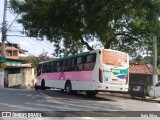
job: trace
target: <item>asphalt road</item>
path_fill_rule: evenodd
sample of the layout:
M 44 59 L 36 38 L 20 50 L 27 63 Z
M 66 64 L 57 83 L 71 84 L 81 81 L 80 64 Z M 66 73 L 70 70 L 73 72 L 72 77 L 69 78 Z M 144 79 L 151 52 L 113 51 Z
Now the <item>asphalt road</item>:
M 34 90 L 14 89 L 8 88 L 4 88 L 0 89 L 0 111 L 3 112 L 7 111 L 8 112 L 23 112 L 25 115 L 25 112 L 32 112 L 41 113 L 42 117 L 46 116 L 48 117 L 52 117 L 53 118 L 43 118 L 44 119 L 53 119 L 54 116 L 55 117 L 59 117 L 54 119 L 72 119 L 69 117 L 74 117 L 74 120 L 79 119 L 98 119 L 95 117 L 100 117 L 99 119 L 111 120 L 110 119 L 105 117 L 112 117 L 123 118 L 136 116 L 135 117 L 141 116 L 145 117 L 146 120 L 148 116 L 154 118 L 158 114 L 159 117 L 160 113 L 160 104 L 150 101 L 143 101 L 140 99 L 132 99 L 125 97 L 120 97 L 114 96 L 110 94 L 99 94 L 95 97 L 89 97 L 87 96 L 83 93 L 79 93 L 75 95 L 67 95 L 64 93 L 58 90 L 48 90 L 44 91 L 40 90 L 36 91 Z M 40 118 L 35 118 L 37 120 L 42 118 Z M 5 118 L 0 118 L 0 120 L 3 119 Z M 25 118 L 28 119 L 32 119 L 30 118 Z M 155 111 L 157 112 L 152 112 Z

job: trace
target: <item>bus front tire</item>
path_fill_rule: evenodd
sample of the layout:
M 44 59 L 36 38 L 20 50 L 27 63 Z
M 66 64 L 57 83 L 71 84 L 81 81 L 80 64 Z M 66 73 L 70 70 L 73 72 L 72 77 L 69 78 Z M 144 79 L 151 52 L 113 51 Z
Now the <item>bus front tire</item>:
M 45 90 L 46 89 L 45 86 L 45 81 L 43 79 L 41 82 L 41 90 Z
M 65 85 L 65 90 L 66 94 L 71 94 L 72 92 L 72 86 L 70 81 L 67 81 Z
M 89 96 L 94 96 L 99 93 L 98 92 L 98 91 L 86 91 L 86 94 Z

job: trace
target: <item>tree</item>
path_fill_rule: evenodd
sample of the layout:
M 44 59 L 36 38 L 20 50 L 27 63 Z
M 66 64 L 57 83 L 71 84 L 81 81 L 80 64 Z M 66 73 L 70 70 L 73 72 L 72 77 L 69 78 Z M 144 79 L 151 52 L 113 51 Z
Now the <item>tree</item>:
M 17 21 L 22 24 L 25 30 L 25 34 L 29 36 L 36 37 L 45 37 L 52 42 L 54 42 L 58 52 L 62 52 L 68 48 L 69 48 L 68 52 L 77 52 L 80 44 L 80 46 L 85 45 L 88 50 L 93 50 L 89 43 L 95 40 L 95 39 L 101 42 L 104 48 L 109 48 L 116 49 L 127 52 L 135 54 L 137 50 L 141 49 L 141 46 L 146 47 L 150 46 L 151 37 L 151 33 L 158 34 L 160 26 L 159 27 L 160 4 L 160 0 L 22 0 L 11 0 L 11 9 L 17 14 L 21 14 L 21 18 Z M 62 51 L 58 49 L 63 48 Z
M 22 57 L 19 59 L 29 62 L 27 63 L 31 63 L 35 70 L 35 76 L 37 73 L 37 69 L 38 63 L 44 61 L 53 59 L 51 58 L 48 56 L 47 57 L 47 52 L 42 51 L 44 52 L 42 53 L 37 57 L 35 56 Z

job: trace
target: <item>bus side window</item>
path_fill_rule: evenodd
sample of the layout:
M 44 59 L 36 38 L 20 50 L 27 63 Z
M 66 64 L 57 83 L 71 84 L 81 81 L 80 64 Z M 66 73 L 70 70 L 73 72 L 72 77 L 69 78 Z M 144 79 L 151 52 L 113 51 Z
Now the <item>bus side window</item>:
M 87 58 L 85 60 L 84 67 L 84 71 L 92 71 L 94 68 L 96 60 L 96 54 L 91 54 L 89 55 L 88 55 L 84 58 Z
M 72 59 L 68 59 L 67 62 L 67 71 L 73 71 L 72 68 Z
M 53 72 L 56 72 L 56 62 L 53 62 Z
M 78 57 L 77 58 L 77 63 L 76 67 L 78 68 L 78 71 L 82 71 L 83 69 L 83 61 L 84 57 L 82 56 Z
M 62 61 L 62 65 L 61 69 L 63 70 L 60 71 L 64 72 L 67 71 L 67 60 L 66 59 Z
M 54 63 L 52 62 L 51 61 L 51 66 L 50 71 L 53 72 L 54 67 Z
M 71 65 L 72 72 L 73 71 L 77 71 L 78 69 L 76 66 L 76 58 L 72 58 Z
M 42 68 L 42 72 L 45 73 L 46 71 L 46 65 L 47 64 L 43 63 Z
M 45 69 L 45 73 L 48 73 L 48 63 L 46 63 L 45 66 L 46 66 Z
M 45 69 L 44 67 L 45 70 L 45 73 L 47 73 L 47 63 L 43 64 L 45 65 Z
M 56 70 L 56 72 L 61 72 L 61 61 L 57 61 Z
M 39 64 L 37 70 L 37 76 L 39 76 L 41 74 L 42 66 L 43 65 Z
M 47 68 L 46 66 L 47 70 L 46 72 L 48 73 L 51 72 L 51 63 L 47 63 Z

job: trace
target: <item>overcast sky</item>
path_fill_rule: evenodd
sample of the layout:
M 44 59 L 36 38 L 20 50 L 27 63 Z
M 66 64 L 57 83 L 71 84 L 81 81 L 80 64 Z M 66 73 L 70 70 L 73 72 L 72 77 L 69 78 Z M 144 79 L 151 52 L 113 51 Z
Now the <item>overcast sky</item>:
M 53 53 L 54 49 L 53 44 L 48 41 L 39 41 L 33 38 L 25 37 L 8 36 L 7 36 L 7 40 L 12 43 L 15 43 L 20 44 L 21 49 L 27 50 L 29 53 L 29 54 L 37 56 L 43 52 L 43 51 L 48 52 L 48 55 L 51 56 L 52 56 L 51 54 Z M 15 21 L 13 25 L 12 25 L 7 33 L 7 35 L 16 35 L 23 36 L 25 35 L 23 35 L 19 32 L 23 30 L 22 29 L 21 25 L 16 23 Z M 9 11 L 9 8 L 7 11 L 7 26 L 11 26 L 10 25 L 16 17 L 17 15 L 14 14 Z M 0 0 L 0 28 L 2 27 L 3 17 L 4 1 L 5 0 Z M 2 34 L 0 31 L 0 40 L 1 38 L 1 34 Z

